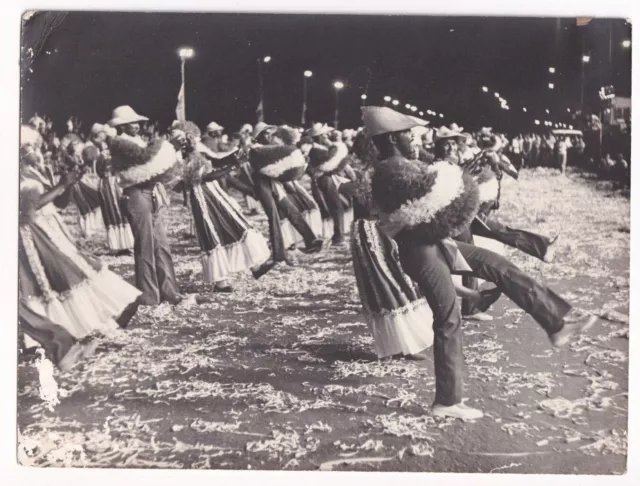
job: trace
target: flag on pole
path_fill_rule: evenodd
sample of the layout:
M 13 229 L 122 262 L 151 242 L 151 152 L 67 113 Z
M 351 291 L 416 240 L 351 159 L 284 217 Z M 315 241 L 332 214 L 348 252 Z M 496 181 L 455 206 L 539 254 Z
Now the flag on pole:
M 593 18 L 582 17 L 578 17 L 577 19 L 576 17 L 576 24 L 578 27 L 582 27 L 588 25 L 591 21 Z
M 185 95 L 185 87 L 183 82 L 178 95 L 178 99 L 176 109 L 176 116 L 177 120 L 182 121 L 186 121 Z
M 264 122 L 264 116 L 263 103 L 264 102 L 260 101 L 257 107 L 256 112 L 257 118 L 257 122 Z

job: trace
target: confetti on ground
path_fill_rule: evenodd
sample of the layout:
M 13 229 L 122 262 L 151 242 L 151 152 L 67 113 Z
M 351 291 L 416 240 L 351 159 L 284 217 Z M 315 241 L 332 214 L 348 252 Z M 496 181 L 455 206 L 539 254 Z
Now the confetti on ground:
M 465 396 L 469 405 L 485 410 L 485 418 L 472 422 L 434 418 L 429 410 L 436 394 L 431 349 L 426 361 L 378 360 L 360 307 L 348 247 L 329 249 L 313 256 L 297 252 L 298 267 L 273 270 L 256 282 L 248 271 L 231 277 L 234 293 L 220 294 L 203 281 L 196 239 L 188 236 L 189 216 L 178 198 L 168 211 L 169 231 L 178 279 L 189 298 L 183 305 L 142 307 L 127 329 L 100 341 L 96 355 L 71 372 L 38 372 L 38 357 L 20 356 L 18 393 L 19 461 L 26 466 L 226 469 L 375 470 L 450 472 L 537 473 L 542 459 L 547 473 L 609 474 L 626 470 L 628 398 L 629 294 L 629 233 L 617 229 L 630 227 L 630 200 L 603 183 L 572 173 L 563 178 L 551 169 L 523 170 L 518 181 L 504 179 L 502 206 L 496 216 L 504 224 L 548 235 L 561 234 L 554 263 L 545 264 L 511 248 L 506 250 L 507 258 L 581 307 L 603 317 L 589 332 L 566 349 L 553 351 L 543 330 L 504 296 L 491 309 L 494 321 L 464 324 Z M 115 272 L 133 281 L 133 258 L 105 256 Z M 105 257 L 104 236 L 82 243 L 89 249 Z M 261 214 L 249 218 L 266 236 L 266 218 Z M 64 214 L 73 231 L 78 231 L 72 206 Z

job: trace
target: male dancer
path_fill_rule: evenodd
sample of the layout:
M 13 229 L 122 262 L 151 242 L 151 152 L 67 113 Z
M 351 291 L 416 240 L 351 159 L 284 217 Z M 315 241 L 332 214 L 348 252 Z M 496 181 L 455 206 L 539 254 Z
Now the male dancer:
M 534 280 L 506 259 L 490 251 L 461 242 L 453 243 L 457 248 L 452 250 L 451 241 L 447 238 L 458 232 L 473 218 L 478 206 L 477 185 L 460 169 L 444 162 L 426 168 L 421 162 L 409 160 L 413 153 L 411 128 L 415 127 L 416 121 L 407 116 L 385 107 L 365 107 L 363 115 L 365 126 L 379 153 L 380 161 L 376 166 L 372 179 L 372 192 L 375 203 L 380 207 L 387 230 L 393 234 L 398 245 L 403 270 L 419 285 L 433 312 L 434 345 L 434 363 L 436 379 L 436 395 L 432 410 L 434 415 L 471 419 L 482 418 L 483 412 L 462 404 L 463 382 L 463 360 L 461 314 L 456 302 L 456 294 L 451 275 L 455 266 L 450 262 L 457 260 L 457 249 L 476 277 L 492 282 L 517 305 L 531 315 L 547 333 L 553 345 L 559 347 L 568 344 L 574 336 L 590 327 L 597 320 L 595 316 L 583 315 L 548 287 Z

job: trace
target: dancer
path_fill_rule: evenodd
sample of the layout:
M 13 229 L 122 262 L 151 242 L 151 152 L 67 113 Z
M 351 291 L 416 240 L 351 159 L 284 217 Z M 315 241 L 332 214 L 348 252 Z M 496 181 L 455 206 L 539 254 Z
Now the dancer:
M 288 198 L 300 213 L 316 235 L 322 235 L 323 223 L 319 208 L 313 198 L 297 179 L 282 183 Z M 278 145 L 301 145 L 300 133 L 296 130 L 287 126 L 280 126 L 273 134 L 272 139 L 272 143 Z M 289 221 L 284 216 L 281 211 L 283 237 L 285 241 L 285 247 L 298 244 L 303 240 L 302 235 L 296 231 Z
M 321 251 L 324 245 L 324 241 L 318 238 L 304 218 L 287 196 L 286 192 L 278 182 L 286 182 L 300 178 L 306 168 L 306 161 L 300 149 L 293 145 L 278 145 L 272 143 L 272 134 L 278 128 L 259 122 L 254 129 L 254 138 L 256 143 L 252 146 L 249 156 L 253 171 L 254 187 L 257 198 L 262 204 L 268 219 L 272 255 L 275 262 L 283 262 L 289 265 L 294 265 L 293 261 L 287 256 L 280 221 L 280 212 L 290 221 L 293 226 L 303 237 L 307 253 L 313 253 Z
M 345 220 L 345 201 L 342 200 L 338 189 L 341 182 L 338 175 L 344 168 L 348 162 L 348 147 L 340 140 L 330 141 L 329 136 L 333 128 L 317 123 L 305 134 L 313 140 L 313 146 L 309 153 L 309 170 L 312 180 L 312 193 L 320 209 L 326 230 L 322 233 L 325 238 L 332 234 L 332 244 L 339 245 L 343 243 L 346 228 L 350 222 Z M 352 218 L 352 213 L 348 219 Z
M 495 283 L 500 290 L 535 319 L 546 332 L 554 346 L 565 346 L 577 334 L 589 328 L 596 320 L 596 316 L 584 315 L 550 289 L 534 280 L 504 258 L 490 251 L 450 239 L 468 226 L 475 215 L 479 204 L 477 184 L 457 166 L 442 161 L 429 166 L 409 159 L 413 151 L 410 129 L 417 123 L 407 116 L 385 107 L 365 107 L 363 115 L 365 126 L 376 146 L 381 160 L 376 166 L 372 179 L 372 197 L 381 210 L 387 232 L 393 234 L 398 246 L 402 268 L 417 284 L 429 303 L 433 313 L 434 347 L 434 361 L 436 380 L 436 395 L 432 410 L 434 415 L 472 419 L 483 417 L 482 412 L 462 404 L 463 381 L 462 376 L 463 363 L 461 316 L 451 275 L 459 272 L 456 268 L 458 250 L 475 276 Z
M 95 167 L 96 173 L 100 179 L 98 190 L 103 220 L 106 229 L 108 249 L 116 255 L 130 254 L 134 246 L 134 238 L 129 224 L 122 212 L 122 191 L 115 176 L 112 172 L 110 154 L 106 145 L 106 133 L 102 125 L 94 124 L 92 131 L 95 135 L 101 134 L 105 135 L 105 145 L 98 143 L 87 144 L 83 151 L 83 158 L 86 164 Z M 100 138 L 95 141 L 100 142 Z
M 125 327 L 137 308 L 137 302 L 140 292 L 112 272 L 96 258 L 78 249 L 71 239 L 68 231 L 57 211 L 54 202 L 61 205 L 68 203 L 71 188 L 83 176 L 79 170 L 70 170 L 63 175 L 61 182 L 52 187 L 39 171 L 42 160 L 39 150 L 39 136 L 28 131 L 26 127 L 21 132 L 19 258 L 19 294 L 30 310 L 46 317 L 55 324 L 61 326 L 78 341 L 93 333 L 109 334 L 120 327 Z
M 81 179 L 72 187 L 71 198 L 78 210 L 79 226 L 82 234 L 85 238 L 89 238 L 96 234 L 103 226 L 98 189 L 98 181 L 95 175 L 90 173 L 86 169 L 81 169 L 83 174 Z M 73 133 L 65 137 L 62 141 L 62 152 L 61 157 L 64 171 L 73 171 L 82 167 L 85 163 L 82 154 L 84 145 L 79 137 Z
M 113 168 L 119 179 L 126 201 L 126 211 L 134 237 L 134 250 L 136 285 L 142 292 L 140 303 L 144 305 L 156 305 L 163 301 L 176 305 L 185 298 L 180 294 L 176 280 L 169 242 L 166 233 L 164 217 L 169 201 L 162 181 L 176 183 L 182 169 L 173 146 L 168 142 L 160 138 L 155 138 L 147 144 L 139 135 L 140 129 L 140 122 L 147 121 L 146 117 L 139 115 L 129 106 L 122 106 L 115 109 L 109 124 L 117 129 L 118 134 L 108 138 Z
M 378 358 L 388 357 L 415 360 L 427 359 L 424 351 L 433 344 L 432 313 L 428 303 L 419 290 L 402 269 L 398 256 L 397 243 L 380 229 L 371 195 L 371 175 L 377 155 L 374 145 L 362 133 L 354 139 L 354 154 L 358 160 L 354 161 L 356 180 L 341 185 L 340 190 L 353 198 L 354 216 L 351 231 L 351 253 L 357 285 L 366 320 L 373 338 Z M 487 309 L 502 293 L 495 290 L 480 292 L 469 290 L 457 284 L 456 289 L 457 294 L 478 302 L 479 307 Z
M 217 179 L 227 174 L 238 164 L 233 154 L 225 158 L 214 160 L 215 166 L 199 151 L 200 131 L 196 125 L 190 122 L 180 122 L 171 133 L 173 143 L 179 146 L 184 160 L 183 182 L 187 188 L 196 232 L 202 253 L 200 259 L 202 264 L 204 280 L 213 284 L 216 292 L 232 292 L 233 288 L 227 281 L 231 274 L 251 269 L 255 278 L 259 278 L 269 271 L 274 265 L 273 261 L 269 261 L 270 252 L 266 241 L 260 232 L 253 228 L 227 193 L 220 188 Z

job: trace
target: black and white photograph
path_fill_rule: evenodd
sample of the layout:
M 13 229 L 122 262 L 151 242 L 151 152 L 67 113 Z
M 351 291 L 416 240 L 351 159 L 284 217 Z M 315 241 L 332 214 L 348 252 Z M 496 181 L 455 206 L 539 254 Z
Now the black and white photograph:
M 28 468 L 302 471 L 331 471 L 620 476 L 628 473 L 631 207 L 632 18 L 622 16 L 549 15 L 411 14 L 194 11 L 111 11 L 85 10 L 24 10 L 20 20 L 20 84 L 19 159 L 16 170 L 17 200 L 4 206 L 17 214 L 12 258 L 17 279 L 17 319 L 4 320 L 16 332 L 17 391 L 15 463 Z

